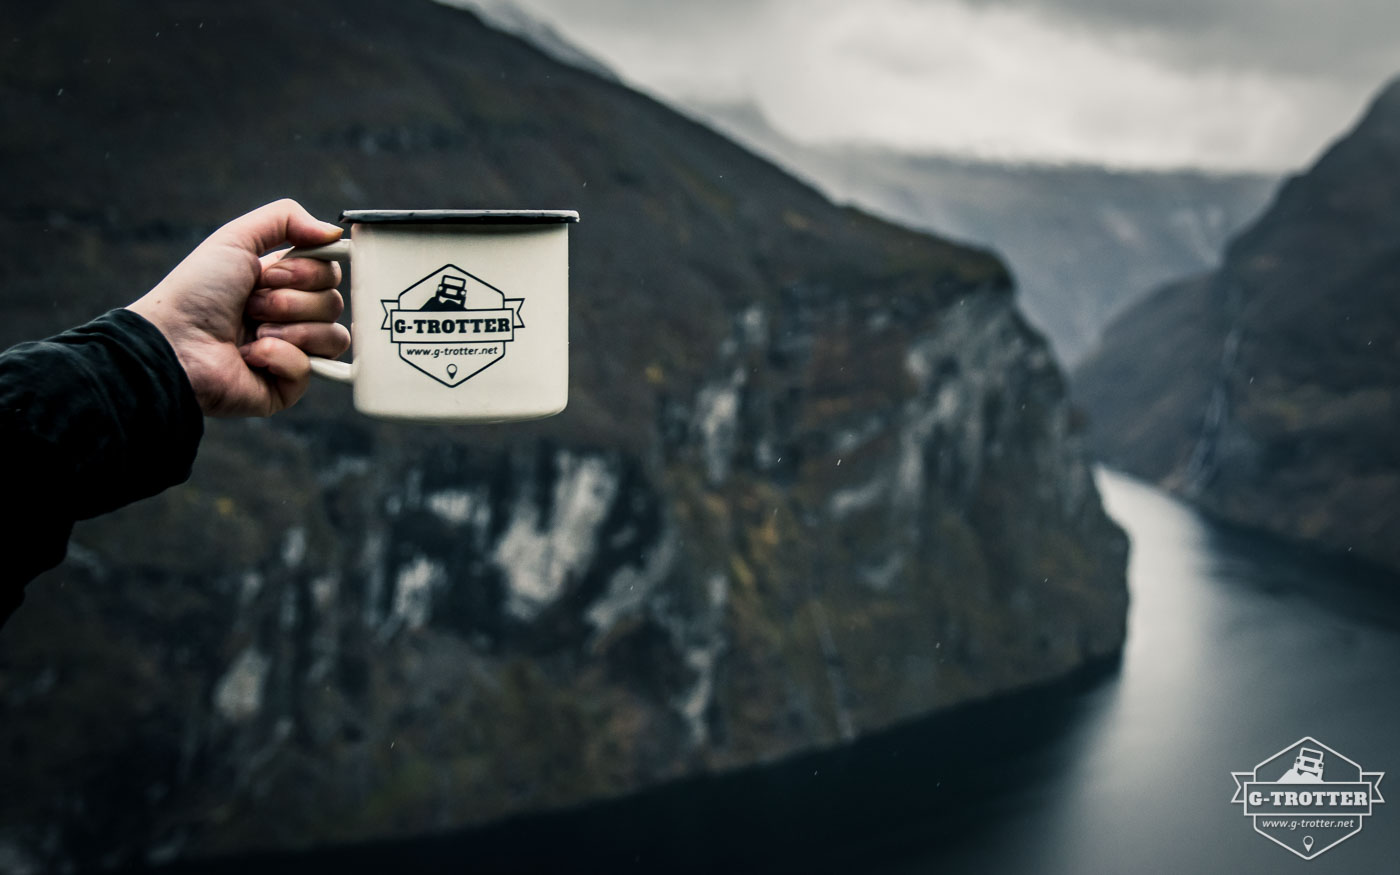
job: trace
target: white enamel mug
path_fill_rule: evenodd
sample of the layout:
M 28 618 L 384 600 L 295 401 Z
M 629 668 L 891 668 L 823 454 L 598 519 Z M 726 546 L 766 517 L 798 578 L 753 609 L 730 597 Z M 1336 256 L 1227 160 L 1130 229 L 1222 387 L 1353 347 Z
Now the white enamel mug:
M 325 246 L 292 250 L 287 256 L 349 261 L 351 269 L 352 363 L 311 357 L 313 374 L 352 385 L 355 409 L 373 417 L 438 422 L 505 422 L 549 417 L 565 409 L 568 393 L 568 225 L 579 220 L 576 211 L 434 210 L 357 210 L 342 212 L 341 221 L 353 223 L 348 238 Z

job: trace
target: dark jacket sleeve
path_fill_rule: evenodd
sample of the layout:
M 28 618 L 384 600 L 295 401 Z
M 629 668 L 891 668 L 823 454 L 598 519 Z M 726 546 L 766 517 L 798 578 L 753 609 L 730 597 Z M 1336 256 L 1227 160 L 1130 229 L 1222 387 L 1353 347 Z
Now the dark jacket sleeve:
M 187 378 L 165 337 L 145 319 L 127 310 L 115 310 L 89 323 L 43 341 L 20 344 L 0 355 L 0 454 L 9 480 L 3 491 L 7 521 L 0 525 L 0 626 L 23 599 L 23 587 L 31 578 L 62 561 L 73 523 L 157 493 L 188 478 L 203 429 L 202 413 Z

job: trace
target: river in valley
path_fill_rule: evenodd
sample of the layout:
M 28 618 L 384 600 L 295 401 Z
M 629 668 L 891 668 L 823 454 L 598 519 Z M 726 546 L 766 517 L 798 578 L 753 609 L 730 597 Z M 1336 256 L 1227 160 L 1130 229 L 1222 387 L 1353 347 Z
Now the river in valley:
M 1240 805 L 1229 804 L 1235 789 L 1231 771 L 1244 771 L 1308 735 L 1370 770 L 1400 774 L 1400 580 L 1279 541 L 1221 526 L 1152 488 L 1112 473 L 1098 477 L 1108 510 L 1133 539 L 1129 575 L 1132 598 L 1127 645 L 1118 675 L 1085 695 L 1082 711 L 1072 728 L 1041 752 L 1044 779 L 1025 788 L 1032 801 L 1001 819 L 977 841 L 960 843 L 893 871 L 1121 873 L 1252 872 L 1382 872 L 1400 865 L 1400 792 L 1362 821 L 1361 832 L 1306 862 L 1253 830 Z

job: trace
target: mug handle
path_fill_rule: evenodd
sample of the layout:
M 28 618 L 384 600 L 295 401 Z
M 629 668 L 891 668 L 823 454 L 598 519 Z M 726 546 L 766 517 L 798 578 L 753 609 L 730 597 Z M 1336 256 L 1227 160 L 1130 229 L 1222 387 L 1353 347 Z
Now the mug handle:
M 285 253 L 284 258 L 304 257 L 325 261 L 344 261 L 349 259 L 352 245 L 350 239 L 342 239 L 317 247 L 295 248 Z M 309 356 L 312 374 L 322 378 L 341 383 L 353 383 L 353 362 L 347 362 L 315 356 Z

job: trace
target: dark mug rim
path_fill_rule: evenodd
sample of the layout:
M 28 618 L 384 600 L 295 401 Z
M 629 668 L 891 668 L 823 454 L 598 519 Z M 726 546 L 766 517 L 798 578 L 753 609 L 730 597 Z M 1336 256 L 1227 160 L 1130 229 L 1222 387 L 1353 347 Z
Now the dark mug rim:
M 426 224 L 507 224 L 511 225 L 572 223 L 580 221 L 578 213 L 572 210 L 453 210 L 432 209 L 428 210 L 342 210 L 339 221 L 346 223 L 374 224 L 381 223 Z

